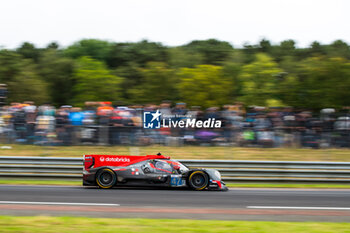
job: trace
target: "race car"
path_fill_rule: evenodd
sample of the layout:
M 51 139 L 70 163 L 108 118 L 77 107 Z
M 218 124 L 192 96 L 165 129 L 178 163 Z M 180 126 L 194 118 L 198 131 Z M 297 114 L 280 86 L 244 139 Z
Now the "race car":
M 83 182 L 83 186 L 98 186 L 105 189 L 114 187 L 115 186 L 141 186 L 176 187 L 185 187 L 194 190 L 222 190 L 226 192 L 227 188 L 222 180 L 219 171 L 212 169 L 190 169 L 178 161 L 171 159 L 158 153 L 157 155 L 135 156 L 111 155 L 84 155 Z

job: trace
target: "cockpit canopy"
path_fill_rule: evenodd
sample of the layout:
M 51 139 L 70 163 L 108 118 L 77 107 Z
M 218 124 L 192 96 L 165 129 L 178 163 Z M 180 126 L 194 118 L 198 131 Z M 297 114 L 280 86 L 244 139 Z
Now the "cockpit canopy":
M 189 169 L 185 166 L 179 162 L 175 160 L 153 159 L 155 160 L 150 160 L 145 163 L 142 167 L 143 171 L 146 173 L 164 173 L 181 174 L 187 172 Z

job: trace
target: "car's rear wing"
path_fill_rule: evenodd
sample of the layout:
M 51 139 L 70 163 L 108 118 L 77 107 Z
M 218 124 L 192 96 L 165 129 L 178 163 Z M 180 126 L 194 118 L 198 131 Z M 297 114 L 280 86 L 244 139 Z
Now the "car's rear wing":
M 142 156 L 120 155 L 84 155 L 84 169 L 87 170 L 93 168 L 95 168 L 107 166 L 117 166 L 122 167 L 137 163 L 145 160 L 154 159 L 170 159 L 170 157 L 166 157 L 161 155 L 150 155 Z

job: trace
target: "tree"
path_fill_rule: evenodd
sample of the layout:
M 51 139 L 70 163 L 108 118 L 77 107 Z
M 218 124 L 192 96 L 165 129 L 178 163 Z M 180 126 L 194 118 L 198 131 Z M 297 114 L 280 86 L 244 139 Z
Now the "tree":
M 336 40 L 331 44 L 329 45 L 327 51 L 328 49 L 328 55 L 332 57 L 341 57 L 345 58 L 350 59 L 350 49 L 349 45 L 341 40 Z
M 300 91 L 302 87 L 302 83 L 300 81 L 299 77 L 292 73 L 291 74 L 287 73 L 284 73 L 286 74 L 281 73 L 283 79 L 279 81 L 277 92 L 277 97 L 276 99 L 286 105 L 296 107 L 302 107 L 306 106 L 304 104 L 305 100 L 301 91 Z
M 219 65 L 229 57 L 233 50 L 233 49 L 232 45 L 227 42 L 214 39 L 211 39 L 207 40 L 202 40 L 204 41 L 196 40 L 191 42 L 183 47 L 191 53 L 198 53 L 202 55 L 204 59 L 204 64 Z
M 296 56 L 297 53 L 296 44 L 294 40 L 285 40 L 280 43 L 280 45 L 274 46 L 271 47 L 269 55 L 273 57 L 275 61 L 280 62 L 286 56 Z
M 318 41 L 314 41 L 314 43 L 313 41 L 310 47 L 310 51 L 312 56 L 323 55 L 327 54 L 326 53 L 326 52 L 323 45 L 321 45 Z
M 120 85 L 122 81 L 122 78 L 111 74 L 104 63 L 96 60 L 89 57 L 82 57 L 77 60 L 76 68 L 74 74 L 74 78 L 75 84 L 73 90 L 74 92 L 73 103 L 80 104 L 86 101 L 104 101 L 111 100 L 109 101 L 119 100 L 121 95 Z
M 19 54 L 15 52 L 7 50 L 2 50 L 0 53 L 0 83 L 4 83 L 8 85 L 8 101 L 11 102 L 34 101 L 38 104 L 44 103 L 50 100 L 47 90 L 47 85 L 41 78 L 37 72 L 37 68 L 31 59 L 25 59 Z
M 191 52 L 181 47 L 172 47 L 174 48 L 169 48 L 169 62 L 170 66 L 174 68 L 178 68 L 185 67 L 192 68 L 197 65 L 203 64 L 204 62 L 204 55 L 197 52 Z
M 243 85 L 242 90 L 242 95 L 241 99 L 248 105 L 259 105 L 266 106 L 269 99 L 275 99 L 277 94 L 278 86 L 278 74 L 283 71 L 278 67 L 277 63 L 272 60 L 272 58 L 265 54 L 260 53 L 256 55 L 255 61 L 242 67 L 242 71 L 240 75 L 240 79 Z
M 287 55 L 291 55 L 291 53 L 293 53 L 296 48 L 295 46 L 296 44 L 294 40 L 285 40 L 280 43 L 280 47 L 281 49 L 283 54 Z
M 269 53 L 272 47 L 270 41 L 266 39 L 262 39 L 259 43 L 259 47 L 261 52 L 265 53 Z
M 48 44 L 46 48 L 47 49 L 55 49 L 55 50 L 59 49 L 60 46 L 59 45 L 57 42 L 52 42 Z
M 147 64 L 153 62 L 162 62 L 166 63 L 168 59 L 168 55 L 167 48 L 159 43 L 149 42 L 146 39 L 137 43 L 118 43 L 114 44 L 108 57 L 107 62 L 108 66 L 113 69 L 113 73 L 118 76 L 124 77 L 124 80 L 122 84 L 122 94 L 125 100 L 136 100 L 138 95 L 135 93 L 135 87 L 138 87 L 141 82 L 143 81 L 142 78 L 141 70 L 147 67 Z
M 224 76 L 223 73 L 222 67 L 210 65 L 200 65 L 193 68 L 181 68 L 177 75 L 179 80 L 178 88 L 180 99 L 184 101 L 190 105 L 195 105 L 204 107 L 219 106 L 226 104 L 230 102 L 230 89 L 232 84 L 230 79 Z
M 249 63 L 253 62 L 255 58 L 255 54 L 258 53 L 259 49 L 258 46 L 253 45 L 246 43 L 242 46 L 244 46 L 244 49 L 242 49 L 244 56 L 244 63 L 248 64 Z
M 167 62 L 168 58 L 167 48 L 160 43 L 151 42 L 145 40 L 135 43 L 118 43 L 114 44 L 108 56 L 107 65 L 112 68 L 118 68 L 116 67 L 126 66 L 130 63 L 134 63 L 141 67 L 146 67 L 147 63 L 152 62 Z
M 23 57 L 17 53 L 13 51 L 7 50 L 1 50 L 0 53 L 0 82 L 2 83 L 6 83 L 11 80 L 20 72 L 22 63 Z
M 239 77 L 241 71 L 242 65 L 242 64 L 235 62 L 225 62 L 222 67 L 223 76 L 231 83 L 231 85 L 226 87 L 227 88 L 228 88 L 230 92 L 230 96 L 229 98 L 234 100 L 238 98 L 242 95 L 242 83 Z
M 50 102 L 50 98 L 47 89 L 47 85 L 36 72 L 36 68 L 34 64 L 33 64 L 31 60 L 24 60 L 21 65 L 21 69 L 19 73 L 14 76 L 11 80 L 7 82 L 9 92 L 8 101 L 13 102 L 33 101 L 39 105 L 48 102 Z
M 70 46 L 66 49 L 64 51 L 65 55 L 67 56 L 75 59 L 84 56 L 88 56 L 94 59 L 100 60 L 101 61 L 106 62 L 108 56 L 112 48 L 113 44 L 107 41 L 94 39 L 85 39 L 77 42 Z
M 61 53 L 55 49 L 49 49 L 43 53 L 41 60 L 40 58 L 39 67 L 40 67 L 39 71 L 44 80 L 48 83 L 49 93 L 51 97 L 52 101 L 56 106 L 60 106 L 66 104 L 71 104 L 73 93 L 72 87 L 74 86 L 74 81 L 73 77 L 74 69 L 74 64 L 75 64 L 73 59 L 61 56 Z
M 141 67 L 140 67 L 135 63 L 130 63 L 126 66 L 122 66 L 112 71 L 112 74 L 117 75 L 115 76 L 123 77 L 123 81 L 121 84 L 121 93 L 122 97 L 126 100 L 131 99 L 129 100 L 136 99 L 134 95 L 130 90 L 139 85 L 142 81 Z
M 34 44 L 28 42 L 24 42 L 17 50 L 17 52 L 23 56 L 25 58 L 31 59 L 35 62 L 37 62 L 40 56 L 40 50 L 35 47 Z
M 132 95 L 131 95 L 134 102 L 143 103 L 159 103 L 164 100 L 174 100 L 178 97 L 177 93 L 176 84 L 177 83 L 175 74 L 174 70 L 168 68 L 165 63 L 156 62 L 148 63 L 147 68 L 141 69 L 142 80 L 139 85 L 132 89 L 131 90 Z
M 350 84 L 350 65 L 349 61 L 343 58 L 328 58 L 323 56 L 321 57 L 312 57 L 305 60 L 300 63 L 299 68 L 300 85 L 298 87 L 298 91 L 302 97 L 303 102 L 299 103 L 304 107 L 312 109 L 317 109 L 329 107 L 335 107 L 348 106 L 350 103 L 350 96 L 349 92 Z

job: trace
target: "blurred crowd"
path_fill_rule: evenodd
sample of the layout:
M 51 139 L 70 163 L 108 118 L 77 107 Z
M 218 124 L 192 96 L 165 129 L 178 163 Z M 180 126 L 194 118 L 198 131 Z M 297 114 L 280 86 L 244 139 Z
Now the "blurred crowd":
M 157 144 L 174 146 L 189 145 L 210 145 L 260 147 L 304 147 L 317 148 L 340 147 L 350 147 L 350 116 L 348 108 L 344 108 L 340 111 L 330 108 L 315 112 L 287 107 L 272 107 L 268 108 L 256 106 L 244 107 L 242 103 L 209 108 L 204 110 L 199 106 L 188 106 L 184 103 L 173 103 L 164 100 L 160 105 L 153 105 L 113 106 L 111 102 L 86 102 L 83 108 L 66 105 L 56 108 L 48 103 L 37 107 L 31 100 L 23 103 L 12 103 L 1 108 L 0 119 L 0 139 L 2 143 L 17 143 L 43 145 L 86 145 L 90 144 L 107 145 L 146 145 Z M 203 120 L 214 118 L 222 122 L 222 128 L 177 128 L 143 129 L 142 124 L 142 117 L 143 111 L 156 111 L 158 108 L 164 118 L 177 118 L 172 120 L 179 121 L 189 118 Z

